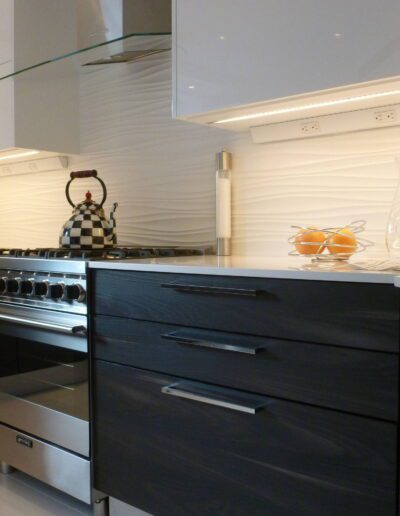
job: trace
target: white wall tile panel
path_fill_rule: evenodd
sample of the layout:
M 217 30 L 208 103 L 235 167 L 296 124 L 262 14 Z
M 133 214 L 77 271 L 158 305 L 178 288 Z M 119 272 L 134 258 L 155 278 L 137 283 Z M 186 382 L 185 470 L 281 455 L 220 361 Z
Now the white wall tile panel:
M 214 189 L 214 154 L 223 147 L 234 152 L 233 191 L 233 248 L 235 253 L 275 256 L 288 252 L 287 238 L 292 224 L 341 225 L 360 218 L 367 218 L 367 237 L 377 242 L 376 250 L 383 250 L 386 219 L 397 180 L 397 171 L 392 158 L 400 151 L 400 128 L 393 128 L 311 140 L 269 145 L 253 145 L 248 134 L 233 134 L 223 130 L 198 126 L 174 120 L 170 118 L 171 80 L 171 64 L 169 55 L 161 55 L 133 64 L 89 68 L 81 82 L 81 156 L 70 156 L 71 169 L 96 168 L 107 185 L 109 193 L 106 208 L 118 200 L 117 221 L 120 244 L 167 245 L 209 244 L 213 242 L 215 226 Z M 71 212 L 63 194 L 68 172 L 61 171 L 0 178 L 0 247 L 57 246 L 59 228 Z M 73 183 L 72 196 L 78 202 L 89 187 L 97 200 L 101 191 L 92 181 L 78 180 Z

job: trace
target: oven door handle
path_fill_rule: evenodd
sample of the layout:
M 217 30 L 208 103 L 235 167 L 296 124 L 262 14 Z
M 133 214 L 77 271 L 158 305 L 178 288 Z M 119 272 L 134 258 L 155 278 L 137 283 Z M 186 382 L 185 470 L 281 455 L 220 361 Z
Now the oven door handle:
M 35 327 L 41 329 L 50 330 L 62 333 L 73 334 L 82 334 L 86 335 L 87 331 L 86 327 L 82 325 L 76 326 L 70 326 L 47 322 L 34 320 L 30 319 L 11 316 L 0 314 L 0 321 L 9 322 L 19 324 L 26 326 Z

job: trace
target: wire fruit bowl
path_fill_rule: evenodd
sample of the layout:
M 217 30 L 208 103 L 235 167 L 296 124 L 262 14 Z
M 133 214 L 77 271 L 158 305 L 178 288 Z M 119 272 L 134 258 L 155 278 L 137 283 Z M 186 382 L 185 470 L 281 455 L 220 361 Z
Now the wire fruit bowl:
M 349 259 L 353 254 L 365 251 L 365 249 L 374 245 L 371 241 L 357 236 L 365 230 L 366 220 L 356 220 L 347 225 L 341 227 L 315 228 L 305 227 L 294 225 L 290 226 L 298 231 L 287 240 L 292 245 L 296 248 L 288 253 L 291 256 L 302 256 L 311 258 L 314 261 L 344 261 Z M 322 233 L 325 235 L 325 239 L 321 241 L 317 241 L 307 240 L 307 235 Z M 314 252 L 299 252 L 297 248 L 307 249 L 312 247 Z M 337 235 L 338 239 L 343 241 L 340 243 L 334 241 Z M 347 239 L 350 243 L 343 243 Z M 347 230 L 346 234 L 343 230 Z

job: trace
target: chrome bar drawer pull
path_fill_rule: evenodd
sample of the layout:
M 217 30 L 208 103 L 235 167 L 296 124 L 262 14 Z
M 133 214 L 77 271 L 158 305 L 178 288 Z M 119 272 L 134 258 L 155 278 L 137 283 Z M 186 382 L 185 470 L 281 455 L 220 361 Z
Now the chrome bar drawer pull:
M 255 297 L 263 293 L 263 290 L 254 289 L 222 287 L 200 285 L 196 285 L 175 283 L 165 283 L 160 286 L 164 288 L 172 289 L 179 292 L 184 292 L 205 294 L 226 295 L 231 295 L 247 297 Z
M 215 387 L 188 381 L 180 381 L 161 388 L 161 393 L 202 403 L 208 404 L 240 412 L 254 415 L 268 404 L 268 400 L 260 396 L 255 396 L 244 393 L 234 391 L 231 389 L 219 388 Z
M 194 338 L 184 334 L 180 335 L 178 331 L 164 334 L 161 336 L 163 339 L 172 340 L 182 344 L 208 348 L 220 350 L 240 353 L 254 355 L 266 349 L 266 345 L 256 345 L 252 344 L 248 345 L 232 344 L 212 341 Z

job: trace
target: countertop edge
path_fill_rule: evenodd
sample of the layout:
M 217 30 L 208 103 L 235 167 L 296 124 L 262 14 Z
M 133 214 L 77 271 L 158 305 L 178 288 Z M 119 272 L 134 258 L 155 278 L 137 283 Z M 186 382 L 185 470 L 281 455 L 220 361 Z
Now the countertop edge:
M 281 279 L 317 280 L 320 281 L 339 281 L 363 283 L 372 283 L 391 284 L 396 287 L 400 287 L 400 274 L 392 273 L 391 274 L 385 273 L 365 271 L 360 270 L 352 272 L 327 271 L 285 270 L 273 269 L 229 267 L 222 267 L 207 265 L 202 266 L 196 265 L 166 264 L 137 263 L 98 261 L 94 261 L 88 263 L 89 269 L 153 272 L 159 272 L 181 274 L 216 275 L 225 276 L 256 277 L 262 278 Z

